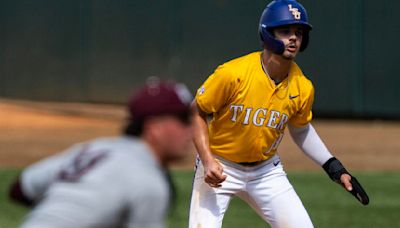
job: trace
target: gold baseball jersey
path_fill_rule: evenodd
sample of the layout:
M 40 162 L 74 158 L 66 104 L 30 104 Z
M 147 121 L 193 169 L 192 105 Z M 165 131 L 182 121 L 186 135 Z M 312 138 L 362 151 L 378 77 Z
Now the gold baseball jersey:
M 218 67 L 215 71 L 198 90 L 196 96 L 196 101 L 200 109 L 207 113 L 212 114 L 213 118 L 209 124 L 209 145 L 212 153 L 234 162 L 252 162 L 266 160 L 276 154 L 277 148 L 283 137 L 285 128 L 288 123 L 298 127 L 304 126 L 311 121 L 312 117 L 311 109 L 314 97 L 314 89 L 311 81 L 306 78 L 297 64 L 293 62 L 288 77 L 278 85 L 264 72 L 261 62 L 261 52 L 255 52 L 230 61 Z

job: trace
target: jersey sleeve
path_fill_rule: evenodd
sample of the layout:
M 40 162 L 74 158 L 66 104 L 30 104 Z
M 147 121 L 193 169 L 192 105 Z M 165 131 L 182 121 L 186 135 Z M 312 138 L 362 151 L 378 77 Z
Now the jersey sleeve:
M 294 114 L 291 118 L 289 122 L 292 126 L 298 127 L 302 127 L 307 125 L 307 124 L 311 122 L 312 118 L 312 108 L 314 100 L 314 88 L 311 83 L 310 81 L 309 84 L 308 89 L 304 92 L 300 98 L 300 107 L 296 114 Z
M 79 150 L 80 146 L 74 146 L 62 153 L 51 156 L 31 165 L 24 170 L 21 175 L 21 184 L 22 190 L 25 195 L 31 199 L 35 201 L 41 198 L 46 191 L 49 187 L 58 177 L 58 175 L 63 167 L 63 163 L 77 151 Z
M 195 98 L 197 103 L 201 110 L 209 114 L 217 112 L 222 107 L 227 104 L 233 93 L 236 85 L 236 81 L 233 75 L 227 66 L 221 64 L 215 71 L 204 83 L 198 90 Z

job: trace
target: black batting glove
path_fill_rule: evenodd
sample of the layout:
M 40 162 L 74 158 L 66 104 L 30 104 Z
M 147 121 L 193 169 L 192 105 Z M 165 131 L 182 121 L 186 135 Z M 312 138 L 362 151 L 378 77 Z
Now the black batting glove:
M 337 183 L 342 184 L 340 179 L 343 174 L 347 174 L 351 176 L 351 180 L 350 181 L 352 185 L 352 191 L 348 191 L 359 201 L 364 205 L 370 204 L 369 203 L 369 198 L 367 194 L 361 185 L 356 178 L 349 173 L 344 167 L 340 161 L 334 157 L 332 157 L 326 162 L 322 166 L 325 171 L 332 180 Z

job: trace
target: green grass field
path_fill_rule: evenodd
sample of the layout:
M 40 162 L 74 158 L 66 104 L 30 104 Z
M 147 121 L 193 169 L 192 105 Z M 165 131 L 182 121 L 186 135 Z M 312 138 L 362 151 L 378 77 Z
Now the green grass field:
M 320 172 L 289 172 L 289 178 L 300 196 L 311 217 L 315 226 L 324 228 L 333 227 L 400 227 L 400 172 L 371 172 L 355 173 L 358 179 L 364 186 L 370 197 L 370 205 L 364 206 L 357 202 L 350 194 L 345 192 L 339 185 L 333 183 L 322 171 Z M 10 228 L 17 227 L 27 212 L 27 209 L 18 205 L 14 204 L 7 199 L 7 189 L 10 182 L 17 174 L 18 170 L 0 170 L 0 228 Z M 168 223 L 168 227 L 173 228 L 182 228 L 187 227 L 189 200 L 193 173 L 189 171 L 175 171 L 173 175 L 177 187 L 178 193 L 177 205 L 169 217 Z M 238 199 L 234 199 L 231 204 L 225 216 L 223 226 L 224 228 L 247 227 L 255 228 L 262 227 L 269 227 L 244 203 Z

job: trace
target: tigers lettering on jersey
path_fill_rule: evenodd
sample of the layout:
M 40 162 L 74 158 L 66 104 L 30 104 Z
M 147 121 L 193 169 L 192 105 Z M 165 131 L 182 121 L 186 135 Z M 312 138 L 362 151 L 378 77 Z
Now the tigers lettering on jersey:
M 251 162 L 269 159 L 275 154 L 284 134 L 287 123 L 299 127 L 304 126 L 312 120 L 311 108 L 313 101 L 314 92 L 312 84 L 302 73 L 298 66 L 294 62 L 287 78 L 277 85 L 264 72 L 261 65 L 261 52 L 255 52 L 228 62 L 218 67 L 215 71 L 204 83 L 197 92 L 196 101 L 200 109 L 205 112 L 214 115 L 209 125 L 209 142 L 212 153 L 234 162 Z
M 284 113 L 278 111 L 272 110 L 268 113 L 268 109 L 264 108 L 252 109 L 254 108 L 245 108 L 245 112 L 246 112 L 245 116 L 242 120 L 238 120 L 237 116 L 243 111 L 244 105 L 231 104 L 230 109 L 232 113 L 231 121 L 236 123 L 237 122 L 241 123 L 244 125 L 249 125 L 249 123 L 253 124 L 253 125 L 258 127 L 263 126 L 265 122 L 267 127 L 275 129 L 284 130 L 285 125 L 288 120 L 288 115 Z

